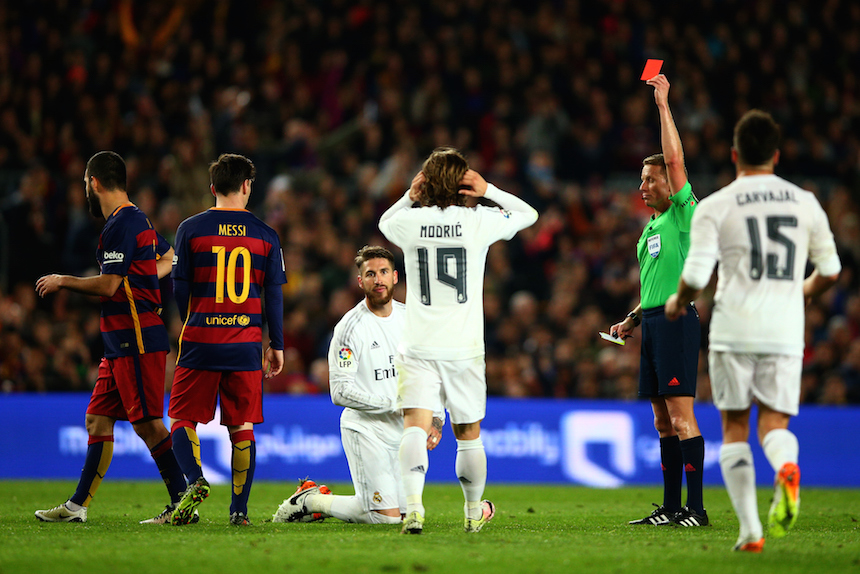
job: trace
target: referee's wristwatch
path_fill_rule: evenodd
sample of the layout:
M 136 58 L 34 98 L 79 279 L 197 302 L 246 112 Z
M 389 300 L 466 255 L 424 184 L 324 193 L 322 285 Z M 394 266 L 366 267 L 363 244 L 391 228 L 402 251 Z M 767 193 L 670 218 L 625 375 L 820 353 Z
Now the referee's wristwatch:
M 641 319 L 635 312 L 631 311 L 631 312 L 627 314 L 627 317 L 632 319 L 634 324 L 634 327 L 638 327 L 641 323 Z

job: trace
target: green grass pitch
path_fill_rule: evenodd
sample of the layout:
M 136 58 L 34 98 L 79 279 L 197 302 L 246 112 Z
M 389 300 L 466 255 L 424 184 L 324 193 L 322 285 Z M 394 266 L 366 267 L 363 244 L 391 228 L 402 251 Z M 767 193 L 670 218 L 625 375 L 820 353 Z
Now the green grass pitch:
M 164 506 L 166 496 L 161 483 L 108 481 L 101 486 L 85 524 L 42 524 L 32 515 L 35 509 L 55 507 L 75 489 L 72 481 L 0 481 L 0 574 L 29 573 L 121 574 L 125 572 L 250 573 L 461 573 L 565 573 L 682 572 L 691 574 L 722 573 L 860 573 L 860 491 L 849 489 L 802 489 L 802 512 L 794 529 L 784 539 L 768 539 L 762 555 L 730 552 L 739 528 L 724 488 L 708 488 L 705 497 L 712 527 L 693 529 L 626 525 L 628 520 L 646 515 L 663 494 L 656 487 L 601 490 L 567 486 L 489 484 L 485 495 L 497 505 L 497 516 L 480 534 L 465 535 L 462 530 L 462 495 L 457 483 L 428 485 L 424 495 L 428 514 L 423 536 L 399 535 L 399 526 L 345 524 L 333 519 L 311 524 L 276 524 L 269 521 L 278 504 L 295 489 L 295 484 L 254 483 L 249 511 L 254 527 L 240 528 L 228 525 L 229 486 L 216 486 L 200 508 L 201 523 L 182 527 L 139 525 L 138 521 L 155 515 Z M 759 503 L 763 518 L 768 507 L 771 489 L 759 490 Z M 351 485 L 333 484 L 334 493 L 352 493 Z

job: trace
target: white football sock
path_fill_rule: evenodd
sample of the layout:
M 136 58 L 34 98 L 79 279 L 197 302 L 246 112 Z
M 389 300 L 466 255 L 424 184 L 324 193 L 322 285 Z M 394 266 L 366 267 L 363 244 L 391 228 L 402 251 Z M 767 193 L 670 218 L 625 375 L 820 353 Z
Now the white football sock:
M 389 517 L 376 512 L 365 510 L 358 496 L 328 495 L 318 494 L 306 497 L 305 508 L 307 512 L 320 513 L 327 517 L 333 517 L 348 523 L 377 524 L 401 523 L 401 516 Z
M 304 510 L 307 512 L 316 513 L 320 513 L 327 517 L 328 516 L 333 516 L 332 511 L 332 506 L 335 498 L 351 498 L 351 497 L 317 494 L 306 496 L 304 503 Z
M 363 507 L 360 500 L 355 496 L 321 495 L 332 499 L 329 505 L 329 515 L 346 522 L 359 523 L 369 523 L 367 512 Z
M 724 482 L 740 524 L 740 539 L 757 540 L 761 539 L 763 535 L 763 530 L 758 511 L 755 478 L 755 472 L 751 448 L 747 442 L 735 442 L 722 445 L 720 451 L 720 465 Z
M 389 516 L 378 513 L 378 512 L 371 511 L 367 513 L 371 524 L 398 524 L 402 522 L 401 516 Z
M 787 429 L 774 429 L 765 436 L 762 442 L 762 447 L 768 460 L 775 472 L 778 472 L 785 463 L 792 462 L 796 464 L 798 460 L 799 448 L 798 440 L 794 434 Z
M 426 446 L 428 435 L 424 430 L 418 427 L 409 427 L 404 430 L 401 440 L 399 455 L 404 491 L 407 503 L 407 514 L 417 510 L 423 517 L 425 511 L 422 500 L 423 491 L 426 473 L 429 466 L 428 452 Z
M 481 518 L 481 500 L 485 489 L 487 474 L 487 460 L 485 450 L 481 438 L 471 440 L 457 440 L 457 452 L 455 466 L 456 473 L 464 494 L 465 502 L 464 510 L 468 518 L 477 519 Z

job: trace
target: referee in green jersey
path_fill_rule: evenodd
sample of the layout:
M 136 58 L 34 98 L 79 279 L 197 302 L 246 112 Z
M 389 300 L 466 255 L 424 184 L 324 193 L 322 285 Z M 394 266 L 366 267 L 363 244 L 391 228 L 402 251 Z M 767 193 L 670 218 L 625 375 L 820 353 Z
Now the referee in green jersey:
M 643 202 L 654 211 L 637 244 L 641 286 L 640 303 L 625 319 L 610 328 L 610 333 L 622 338 L 629 338 L 636 326 L 642 325 L 639 396 L 650 399 L 660 440 L 664 487 L 664 501 L 651 514 L 629 524 L 696 526 L 708 526 L 708 517 L 703 505 L 702 482 L 704 443 L 694 413 L 700 333 L 698 316 L 694 308 L 677 322 L 669 322 L 664 315 L 664 304 L 677 287 L 690 244 L 690 224 L 697 200 L 687 179 L 681 142 L 668 103 L 669 81 L 661 74 L 647 81 L 653 88 L 660 119 L 662 152 L 643 159 L 640 190 Z M 687 481 L 687 505 L 681 505 L 682 480 L 685 473 Z

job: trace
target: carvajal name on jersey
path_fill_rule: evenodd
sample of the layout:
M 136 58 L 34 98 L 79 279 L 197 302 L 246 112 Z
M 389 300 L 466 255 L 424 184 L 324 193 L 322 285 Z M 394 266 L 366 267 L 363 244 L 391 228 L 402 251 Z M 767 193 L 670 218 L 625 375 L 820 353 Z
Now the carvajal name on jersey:
M 218 235 L 220 236 L 243 237 L 247 235 L 246 229 L 246 225 L 238 224 L 219 224 Z
M 420 227 L 420 238 L 439 238 L 462 237 L 462 225 L 458 223 L 454 225 L 424 225 Z
M 736 201 L 739 206 L 756 203 L 779 202 L 787 202 L 798 203 L 793 191 L 789 190 L 769 191 L 763 191 L 740 193 L 736 194 Z

